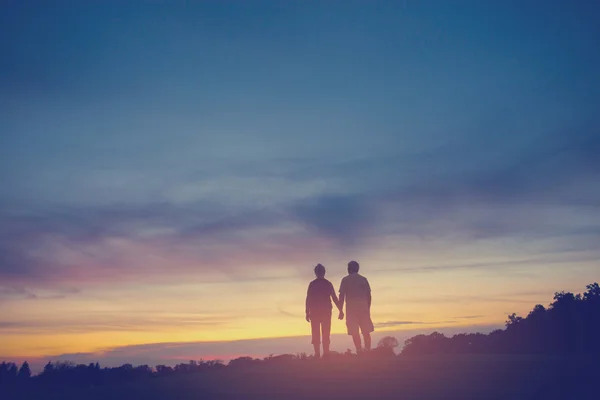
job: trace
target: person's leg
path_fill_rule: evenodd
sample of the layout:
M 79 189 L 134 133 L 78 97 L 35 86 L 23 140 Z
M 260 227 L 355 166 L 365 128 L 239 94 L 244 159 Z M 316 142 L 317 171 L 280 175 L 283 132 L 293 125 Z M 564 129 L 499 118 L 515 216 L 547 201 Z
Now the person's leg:
M 313 346 L 314 350 L 314 354 L 315 358 L 320 358 L 320 345 L 318 344 L 314 344 Z
M 356 349 L 357 355 L 361 350 L 361 340 L 359 330 L 359 321 L 356 317 L 355 312 L 347 307 L 346 310 L 346 322 L 348 334 L 351 335 Z
M 312 342 L 314 349 L 314 351 L 315 357 L 319 358 L 320 356 L 320 321 L 318 318 L 314 317 L 311 320 Z
M 352 338 L 356 349 L 357 354 L 361 352 L 362 349 L 361 344 L 361 340 L 360 335 L 357 331 L 356 333 L 352 334 Z
M 370 316 L 370 311 L 366 310 L 360 314 L 359 319 L 359 327 L 364 339 L 364 347 L 366 351 L 371 350 L 371 337 L 370 333 L 374 331 L 374 326 Z
M 370 333 L 366 332 L 364 334 L 363 332 L 365 350 L 368 351 L 372 350 L 371 349 L 371 338 Z
M 328 314 L 330 315 L 324 317 L 321 327 L 322 331 L 323 354 L 323 355 L 327 355 L 329 353 L 330 343 L 331 320 L 331 314 Z

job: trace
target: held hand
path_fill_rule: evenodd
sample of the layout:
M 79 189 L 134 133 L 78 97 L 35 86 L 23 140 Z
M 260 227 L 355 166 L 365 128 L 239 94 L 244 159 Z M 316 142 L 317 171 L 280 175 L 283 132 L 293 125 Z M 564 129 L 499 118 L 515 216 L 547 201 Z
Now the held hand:
M 344 315 L 343 311 L 340 311 L 339 314 L 338 318 L 339 320 L 343 320 L 344 316 Z
M 306 314 L 306 320 L 307 322 L 311 322 L 309 314 Z

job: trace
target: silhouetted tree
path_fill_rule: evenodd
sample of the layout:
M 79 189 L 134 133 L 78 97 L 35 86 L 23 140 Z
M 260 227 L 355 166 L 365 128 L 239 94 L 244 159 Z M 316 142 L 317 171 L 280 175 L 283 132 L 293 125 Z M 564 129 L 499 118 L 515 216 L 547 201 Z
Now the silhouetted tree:
M 244 356 L 234 359 L 230 360 L 228 364 L 228 367 L 235 368 L 246 367 L 255 365 L 260 361 L 248 356 Z
M 31 376 L 31 372 L 30 367 L 27 361 L 25 361 L 21 366 L 18 372 L 18 378 L 22 380 L 25 380 L 30 378 Z
M 271 355 L 262 361 L 266 364 L 274 364 L 278 365 L 287 364 L 294 362 L 296 359 L 294 355 L 288 354 L 282 354 L 280 355 Z
M 225 366 L 222 360 L 208 360 L 203 363 L 207 369 L 215 370 L 218 369 L 224 368 Z
M 17 378 L 17 367 L 15 363 L 9 362 L 2 362 L 0 365 L 0 383 L 5 383 L 3 384 L 11 383 L 15 382 Z
M 391 357 L 395 356 L 394 350 L 398 345 L 398 340 L 394 337 L 390 336 L 386 336 L 379 341 L 377 347 L 372 351 L 372 355 L 379 357 Z
M 171 375 L 174 371 L 174 369 L 172 367 L 163 365 L 157 365 L 155 368 L 158 375 L 162 376 Z
M 45 366 L 43 370 L 44 375 L 45 374 L 49 374 L 53 372 L 54 370 L 54 366 L 50 360 Z
M 479 334 L 461 334 L 448 338 L 435 332 L 430 335 L 420 335 L 407 339 L 402 354 L 463 353 L 600 353 L 600 286 L 596 283 L 585 286 L 587 290 L 583 295 L 563 291 L 555 293 L 553 301 L 548 308 L 537 304 L 525 318 L 513 313 L 509 315 L 504 330 L 496 330 L 487 335 Z
M 394 337 L 390 336 L 386 336 L 381 339 L 378 343 L 377 347 L 380 348 L 386 348 L 393 349 L 399 346 L 398 340 Z
M 8 369 L 7 373 L 8 379 L 12 381 L 16 380 L 18 372 L 17 365 L 14 363 L 9 363 L 8 365 Z

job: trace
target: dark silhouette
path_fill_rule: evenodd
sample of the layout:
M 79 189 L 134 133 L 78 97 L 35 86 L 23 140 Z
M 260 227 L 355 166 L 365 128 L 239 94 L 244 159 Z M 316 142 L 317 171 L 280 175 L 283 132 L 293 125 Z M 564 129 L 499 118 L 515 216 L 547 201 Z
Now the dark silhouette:
M 393 350 L 394 349 L 399 346 L 398 340 L 394 337 L 390 336 L 386 336 L 380 340 L 377 346 L 377 348 L 384 348 Z
M 579 354 L 600 353 L 600 288 L 598 283 L 587 285 L 584 295 L 561 292 L 557 292 L 552 303 L 546 308 L 542 305 L 537 304 L 525 318 L 513 314 L 509 315 L 505 330 L 496 330 L 487 335 L 479 333 L 469 334 L 460 334 L 449 338 L 437 332 L 426 335 L 418 335 L 406 340 L 402 351 L 403 355 L 445 354 L 466 353 L 508 353 L 551 354 L 572 353 Z
M 307 291 L 306 304 L 306 320 L 311 323 L 312 341 L 315 356 L 320 358 L 320 345 L 322 336 L 323 354 L 328 356 L 330 345 L 330 337 L 332 310 L 331 300 L 333 300 L 340 313 L 340 319 L 343 318 L 342 308 L 331 282 L 324 278 L 326 271 L 323 265 L 319 264 L 313 269 L 317 278 L 310 283 Z
M 16 364 L 12 362 L 2 362 L 0 365 L 0 384 L 12 383 L 16 381 L 18 374 L 18 370 Z
M 364 340 L 364 347 L 368 352 L 371 348 L 371 338 L 370 333 L 374 331 L 374 326 L 370 316 L 371 300 L 371 289 L 368 280 L 358 273 L 359 269 L 359 263 L 351 260 L 348 264 L 348 275 L 342 279 L 340 286 L 340 309 L 343 310 L 344 301 L 346 301 L 346 321 L 347 331 L 352 337 L 357 353 L 360 353 L 362 349 L 359 329 L 363 336 Z M 340 320 L 343 316 L 340 313 Z
M 369 357 L 378 359 L 381 361 L 388 359 L 395 358 L 396 356 L 394 349 L 399 345 L 398 341 L 395 337 L 387 336 L 379 340 L 377 347 L 368 353 L 366 353 Z
M 461 334 L 449 337 L 437 332 L 427 335 L 418 335 L 407 340 L 399 356 L 393 354 L 398 340 L 390 336 L 381 339 L 376 349 L 359 357 L 348 351 L 342 355 L 332 351 L 325 360 L 303 354 L 271 356 L 263 359 L 244 357 L 231 360 L 227 366 L 218 360 L 196 361 L 170 366 L 159 365 L 154 369 L 146 365 L 134 366 L 127 364 L 113 368 L 102 368 L 96 363 L 78 365 L 68 362 L 49 362 L 40 374 L 30 377 L 29 364 L 23 363 L 20 368 L 13 362 L 0 362 L 0 399 L 130 399 L 134 398 L 165 399 L 287 399 L 326 398 L 360 399 L 376 397 L 380 399 L 412 398 L 433 399 L 537 399 L 598 398 L 597 380 L 600 374 L 598 337 L 600 333 L 600 287 L 594 282 L 582 296 L 558 291 L 548 309 L 538 304 L 525 318 L 510 314 L 505 329 L 486 334 Z
M 236 359 L 231 360 L 228 364 L 228 367 L 233 368 L 244 368 L 256 365 L 260 362 L 260 360 L 252 358 L 253 357 L 244 356 Z
M 18 372 L 17 378 L 21 380 L 25 380 L 31 377 L 31 371 L 29 365 L 27 361 L 25 361 L 20 368 Z

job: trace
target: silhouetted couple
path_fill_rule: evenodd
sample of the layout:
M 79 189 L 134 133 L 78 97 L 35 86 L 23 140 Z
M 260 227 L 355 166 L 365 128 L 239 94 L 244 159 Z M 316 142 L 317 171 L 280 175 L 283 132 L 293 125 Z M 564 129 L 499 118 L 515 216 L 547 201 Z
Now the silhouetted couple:
M 352 336 L 357 353 L 362 353 L 360 330 L 364 338 L 364 349 L 368 351 L 371 347 L 371 340 L 370 333 L 375 330 L 370 316 L 371 298 L 371 290 L 368 280 L 358 273 L 360 265 L 355 261 L 349 261 L 348 266 L 348 275 L 342 279 L 339 291 L 340 295 L 339 300 L 336 294 L 332 283 L 325 278 L 325 267 L 319 263 L 314 270 L 316 278 L 309 284 L 306 301 L 306 320 L 311 323 L 312 335 L 312 342 L 316 357 L 320 357 L 321 336 L 324 356 L 329 353 L 332 310 L 332 299 L 339 311 L 339 320 L 344 318 L 343 306 L 346 301 L 346 323 L 348 335 Z

